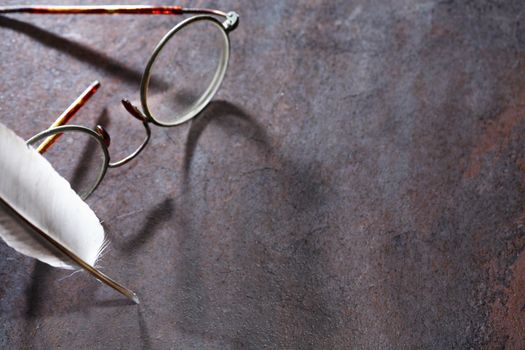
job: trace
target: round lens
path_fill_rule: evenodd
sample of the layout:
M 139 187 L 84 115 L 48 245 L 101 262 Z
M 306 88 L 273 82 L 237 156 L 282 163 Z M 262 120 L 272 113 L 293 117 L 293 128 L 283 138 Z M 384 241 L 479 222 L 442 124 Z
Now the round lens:
M 79 127 L 78 129 L 69 129 L 75 127 L 65 127 L 68 129 L 55 130 L 47 131 L 39 134 L 27 142 L 38 151 L 49 161 L 56 171 L 60 174 L 70 183 L 72 188 L 83 198 L 89 196 L 99 183 L 105 172 L 108 159 L 107 152 L 96 135 L 88 130 L 87 131 Z
M 160 124 L 166 126 L 179 124 L 195 116 L 206 106 L 218 89 L 226 71 L 229 55 L 229 39 L 221 23 L 210 17 L 193 17 L 176 27 L 164 37 L 157 47 L 146 69 L 142 85 L 142 103 L 146 114 Z

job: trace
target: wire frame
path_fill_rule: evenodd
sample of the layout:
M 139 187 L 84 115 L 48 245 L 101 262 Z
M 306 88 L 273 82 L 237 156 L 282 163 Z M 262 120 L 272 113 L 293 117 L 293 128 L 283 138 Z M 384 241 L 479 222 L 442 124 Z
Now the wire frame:
M 27 141 L 28 145 L 35 146 L 40 143 L 38 147 L 39 152 L 44 153 L 65 133 L 76 132 L 84 134 L 94 140 L 103 153 L 103 163 L 93 184 L 81 197 L 85 199 L 97 188 L 110 167 L 118 167 L 126 164 L 140 154 L 149 141 L 151 133 L 148 123 L 152 123 L 160 126 L 174 126 L 189 120 L 202 112 L 220 87 L 228 65 L 230 48 L 229 33 L 237 27 L 239 16 L 234 12 L 225 13 L 221 11 L 199 8 L 184 8 L 180 6 L 122 5 L 116 5 L 104 6 L 97 5 L 93 6 L 0 6 L 0 14 L 19 13 L 44 14 L 134 14 L 167 15 L 198 14 L 181 22 L 168 32 L 159 42 L 148 61 L 142 78 L 140 92 L 142 111 L 127 100 L 122 100 L 123 105 L 128 112 L 143 123 L 146 132 L 146 136 L 142 144 L 132 153 L 126 157 L 116 162 L 110 162 L 110 154 L 108 148 L 110 144 L 110 137 L 103 127 L 98 126 L 93 130 L 82 126 L 72 125 L 65 125 L 97 90 L 100 84 L 95 82 L 61 115 L 49 129 L 41 132 L 31 138 Z M 178 118 L 172 123 L 162 122 L 151 113 L 147 100 L 148 89 L 151 78 L 151 71 L 159 54 L 169 41 L 181 30 L 190 24 L 205 20 L 220 30 L 225 41 L 225 48 L 219 64 L 210 85 L 189 111 Z M 136 294 L 113 280 L 85 262 L 64 246 L 36 227 L 31 227 L 39 234 L 81 267 L 101 281 L 135 302 L 139 302 Z M 26 220 L 13 208 L 9 208 L 15 215 L 19 215 L 21 220 Z M 223 17 L 225 21 L 221 22 L 212 16 Z
M 86 127 L 74 125 L 66 125 L 52 128 L 41 132 L 35 135 L 25 142 L 30 146 L 32 146 L 38 149 L 37 145 L 42 144 L 51 139 L 56 142 L 64 133 L 71 133 L 76 132 L 81 133 L 87 136 L 92 140 L 96 142 L 102 153 L 103 157 L 100 168 L 95 180 L 92 184 L 82 192 L 77 194 L 83 199 L 86 199 L 94 192 L 101 182 L 105 175 L 109 167 L 110 157 L 106 141 L 102 135 L 93 130 Z
M 79 194 L 84 200 L 96 190 L 106 173 L 108 168 L 119 167 L 129 162 L 140 154 L 149 141 L 151 133 L 148 123 L 166 127 L 175 126 L 185 122 L 197 116 L 204 110 L 218 90 L 225 76 L 228 66 L 230 54 L 230 45 L 229 32 L 237 27 L 238 21 L 238 16 L 235 12 L 225 13 L 217 10 L 201 9 L 186 9 L 176 6 L 116 6 L 56 6 L 52 7 L 38 6 L 19 7 L 15 6 L 0 7 L 0 13 L 14 13 L 21 12 L 39 14 L 114 14 L 122 13 L 129 14 L 161 14 L 206 13 L 188 18 L 175 26 L 159 41 L 148 60 L 141 81 L 140 91 L 141 109 L 135 106 L 128 100 L 124 99 L 122 102 L 126 110 L 133 116 L 142 122 L 146 131 L 146 137 L 138 148 L 133 152 L 119 161 L 111 162 L 108 148 L 110 141 L 110 137 L 100 125 L 94 130 L 80 126 L 64 126 L 95 93 L 100 87 L 100 82 L 94 82 L 57 120 L 48 130 L 39 133 L 27 141 L 29 145 L 36 146 L 38 142 L 42 143 L 37 149 L 43 153 L 64 133 L 73 132 L 82 132 L 95 140 L 100 147 L 105 158 L 101 169 L 94 183 L 85 191 Z M 166 46 L 181 30 L 199 22 L 209 23 L 220 32 L 224 46 L 217 67 L 209 85 L 189 110 L 176 118 L 173 122 L 167 122 L 155 116 L 148 103 L 148 92 L 154 66 L 161 52 Z M 213 16 L 219 16 L 225 18 L 223 23 Z
M 184 8 L 180 6 L 125 5 L 96 5 L 92 6 L 0 6 L 0 14 L 15 13 L 48 14 L 132 14 L 169 15 L 198 14 L 181 22 L 172 28 L 159 42 L 149 58 L 141 80 L 140 97 L 142 110 L 135 106 L 127 99 L 121 101 L 128 112 L 143 123 L 147 136 L 136 150 L 121 160 L 107 163 L 106 168 L 118 167 L 128 163 L 140 154 L 149 141 L 151 133 L 148 123 L 165 127 L 176 126 L 197 116 L 204 110 L 218 90 L 226 74 L 230 55 L 230 46 L 229 33 L 238 26 L 239 18 L 238 14 L 234 12 L 227 13 L 216 10 L 201 8 Z M 205 22 L 211 24 L 215 28 L 220 31 L 224 44 L 221 57 L 212 79 L 207 88 L 188 111 L 179 116 L 172 122 L 166 122 L 154 115 L 148 102 L 148 92 L 152 74 L 152 70 L 161 52 L 177 33 L 190 25 L 199 22 Z M 86 90 L 51 127 L 54 128 L 65 124 L 96 91 L 100 84 L 96 82 Z M 108 143 L 105 148 L 106 153 L 109 146 L 109 136 L 101 126 L 97 126 L 96 132 L 102 135 L 103 141 Z M 49 133 L 50 137 L 43 141 L 47 144 L 44 148 L 52 144 L 60 133 Z M 101 177 L 87 196 L 94 191 L 104 176 L 105 170 Z M 224 21 L 219 21 L 215 16 L 222 17 Z
M 209 103 L 219 89 L 227 70 L 230 53 L 230 44 L 228 26 L 220 22 L 214 17 L 206 15 L 194 16 L 183 21 L 177 25 L 166 34 L 157 45 L 149 59 L 142 77 L 140 94 L 142 107 L 144 115 L 153 123 L 159 126 L 176 126 L 193 118 L 201 113 Z M 208 87 L 193 105 L 191 109 L 180 116 L 174 121 L 170 123 L 164 121 L 153 114 L 148 104 L 148 89 L 151 78 L 152 70 L 161 52 L 166 46 L 181 30 L 198 22 L 206 22 L 211 24 L 219 30 L 224 41 L 224 46 L 219 63 L 212 79 Z

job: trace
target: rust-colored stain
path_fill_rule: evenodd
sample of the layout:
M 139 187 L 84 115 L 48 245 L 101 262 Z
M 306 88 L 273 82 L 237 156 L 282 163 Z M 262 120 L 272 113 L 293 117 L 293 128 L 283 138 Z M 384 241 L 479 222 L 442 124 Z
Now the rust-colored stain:
M 523 159 L 519 159 L 515 162 L 522 173 L 522 182 L 525 186 L 525 160 Z
M 472 151 L 469 157 L 468 166 L 464 174 L 466 178 L 470 179 L 476 177 L 480 174 L 481 169 L 486 156 L 494 152 L 503 150 L 507 145 L 513 133 L 514 128 L 522 123 L 525 119 L 525 113 L 523 107 L 509 106 L 500 114 L 486 123 L 483 134 Z
M 512 276 L 508 287 L 504 287 L 501 294 L 491 306 L 491 313 L 490 317 L 492 326 L 496 333 L 496 337 L 504 335 L 498 342 L 493 342 L 489 348 L 494 350 L 503 348 L 508 349 L 525 349 L 525 251 L 522 251 L 514 264 L 510 267 L 511 275 Z

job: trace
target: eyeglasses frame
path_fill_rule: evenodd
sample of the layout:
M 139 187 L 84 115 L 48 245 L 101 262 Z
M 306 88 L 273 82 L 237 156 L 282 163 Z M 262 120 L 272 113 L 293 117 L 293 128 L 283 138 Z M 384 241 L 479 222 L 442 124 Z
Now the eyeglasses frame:
M 95 184 L 84 199 L 88 197 L 99 185 L 106 173 L 108 168 L 119 167 L 134 159 L 142 151 L 149 141 L 151 133 L 148 123 L 166 127 L 178 125 L 197 116 L 206 107 L 217 91 L 224 77 L 229 59 L 230 44 L 228 33 L 237 27 L 239 15 L 234 12 L 225 13 L 217 10 L 188 8 L 184 8 L 180 6 L 160 6 L 138 5 L 130 6 L 112 5 L 105 6 L 0 6 L 0 14 L 15 13 L 50 14 L 137 14 L 178 15 L 189 13 L 202 14 L 187 19 L 178 24 L 167 33 L 157 45 L 146 66 L 141 83 L 141 102 L 144 112 L 141 111 L 128 100 L 122 100 L 125 109 L 133 116 L 143 122 L 147 135 L 142 144 L 132 153 L 119 161 L 111 163 L 109 150 L 110 142 L 110 137 L 103 127 L 98 125 L 93 129 L 77 125 L 65 125 L 92 96 L 98 89 L 101 83 L 95 82 L 47 129 L 33 136 L 27 142 L 28 146 L 44 140 L 38 148 L 39 152 L 43 153 L 56 142 L 61 135 L 66 132 L 84 132 L 98 142 L 104 153 L 104 164 Z M 186 25 L 198 20 L 209 20 L 220 27 L 225 35 L 227 45 L 223 62 L 207 90 L 199 100 L 199 107 L 194 109 L 190 113 L 174 123 L 162 123 L 155 119 L 149 110 L 146 97 L 152 68 L 156 58 L 168 41 L 181 29 Z M 79 266 L 99 280 L 117 291 L 137 304 L 139 303 L 138 297 L 134 292 L 115 281 L 81 259 L 76 254 L 28 221 L 13 208 L 0 198 L 0 203 L 9 211 Z M 220 22 L 212 15 L 226 18 L 225 22 Z
M 140 98 L 142 110 L 135 106 L 128 99 L 123 99 L 122 103 L 127 112 L 143 123 L 146 132 L 146 136 L 140 145 L 132 153 L 118 161 L 111 162 L 109 149 L 110 141 L 110 135 L 100 124 L 93 129 L 77 125 L 65 125 L 95 93 L 100 86 L 100 82 L 94 82 L 49 128 L 33 136 L 26 142 L 30 145 L 34 145 L 40 141 L 48 147 L 56 141 L 60 135 L 66 132 L 84 132 L 96 140 L 101 147 L 105 158 L 99 175 L 89 191 L 80 196 L 84 199 L 88 198 L 97 188 L 110 168 L 116 168 L 126 164 L 138 156 L 149 142 L 151 136 L 150 123 L 161 127 L 171 127 L 179 125 L 198 116 L 205 109 L 220 87 L 228 67 L 230 52 L 230 47 L 229 33 L 237 27 L 239 22 L 239 15 L 234 12 L 225 13 L 221 11 L 201 8 L 184 8 L 180 6 L 160 6 L 138 5 L 129 6 L 112 5 L 104 6 L 0 6 L 0 14 L 13 13 L 48 14 L 143 14 L 166 15 L 198 14 L 180 22 L 164 35 L 158 43 L 149 58 L 142 76 L 140 88 Z M 147 101 L 147 97 L 152 68 L 160 52 L 175 34 L 188 25 L 198 21 L 209 21 L 219 28 L 224 36 L 226 45 L 220 63 L 211 83 L 194 105 L 196 106 L 172 123 L 163 122 L 152 114 Z M 214 15 L 225 18 L 224 22 L 219 21 Z M 41 153 L 45 152 L 40 145 L 39 149 Z

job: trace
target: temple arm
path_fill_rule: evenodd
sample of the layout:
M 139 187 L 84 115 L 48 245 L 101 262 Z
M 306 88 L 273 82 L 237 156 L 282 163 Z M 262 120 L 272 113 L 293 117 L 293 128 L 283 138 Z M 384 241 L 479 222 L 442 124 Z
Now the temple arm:
M 0 6 L 0 14 L 13 13 L 51 14 L 136 14 L 159 15 L 181 15 L 187 13 L 209 14 L 226 17 L 226 13 L 221 11 L 201 8 L 184 8 L 181 6 L 167 6 L 145 5 L 104 5 L 82 6 L 57 6 L 49 5 L 47 6 Z
M 68 107 L 50 127 L 50 129 L 67 124 L 75 115 L 86 102 L 94 95 L 100 86 L 100 82 L 95 81 Z M 42 154 L 46 152 L 60 137 L 63 134 L 56 134 L 46 138 L 42 143 L 38 146 L 37 151 Z

